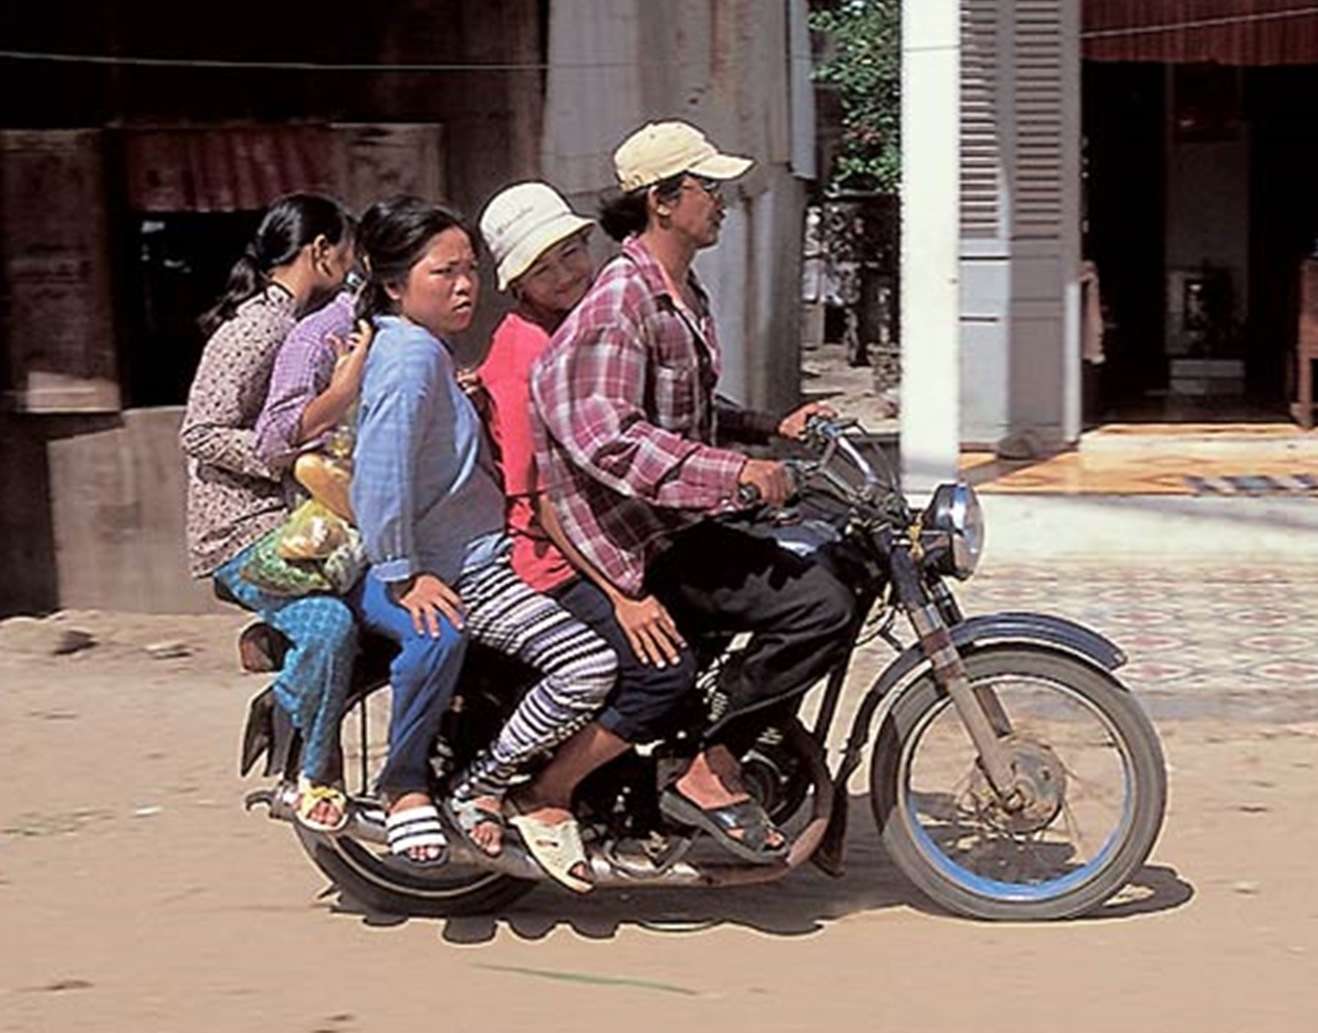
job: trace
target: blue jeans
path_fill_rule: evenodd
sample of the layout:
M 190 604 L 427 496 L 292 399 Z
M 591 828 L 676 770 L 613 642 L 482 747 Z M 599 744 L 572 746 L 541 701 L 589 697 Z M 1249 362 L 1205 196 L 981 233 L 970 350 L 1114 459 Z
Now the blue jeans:
M 352 671 L 359 647 L 355 620 L 346 602 L 337 596 L 318 594 L 288 598 L 265 592 L 240 576 L 253 545 L 214 571 L 213 577 L 242 605 L 285 636 L 291 644 L 274 685 L 275 696 L 302 735 L 301 770 L 314 781 L 328 781 L 339 768 L 337 730 L 351 682 Z
M 466 635 L 439 615 L 439 637 L 415 631 L 410 613 L 391 598 L 387 585 L 368 570 L 347 597 L 362 626 L 399 644 L 400 650 L 391 663 L 390 678 L 392 693 L 388 759 L 376 783 L 379 791 L 391 799 L 412 792 L 429 792 L 430 779 L 430 752 L 457 683 L 466 646 Z
M 548 593 L 566 610 L 601 637 L 613 648 L 618 660 L 617 682 L 598 718 L 601 726 L 631 744 L 648 742 L 670 735 L 682 721 L 686 696 L 694 687 L 697 671 L 697 660 L 689 645 L 680 649 L 678 662 L 661 668 L 643 663 L 636 655 L 615 616 L 613 606 L 599 588 L 584 577 L 578 577 Z

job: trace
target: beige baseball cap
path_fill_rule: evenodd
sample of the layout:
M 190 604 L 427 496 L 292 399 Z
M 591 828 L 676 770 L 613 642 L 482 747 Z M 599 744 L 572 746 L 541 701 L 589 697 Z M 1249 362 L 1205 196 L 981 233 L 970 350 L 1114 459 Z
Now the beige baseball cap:
M 647 124 L 627 138 L 614 153 L 615 170 L 620 188 L 625 192 L 631 192 L 684 172 L 712 179 L 731 180 L 745 173 L 753 163 L 751 159 L 722 154 L 699 129 L 682 121 L 667 121 Z
M 556 190 L 544 182 L 525 182 L 507 188 L 492 198 L 482 213 L 479 224 L 480 231 L 496 263 L 498 289 L 504 290 L 530 268 L 544 251 L 582 229 L 593 225 L 593 221 L 575 213 Z

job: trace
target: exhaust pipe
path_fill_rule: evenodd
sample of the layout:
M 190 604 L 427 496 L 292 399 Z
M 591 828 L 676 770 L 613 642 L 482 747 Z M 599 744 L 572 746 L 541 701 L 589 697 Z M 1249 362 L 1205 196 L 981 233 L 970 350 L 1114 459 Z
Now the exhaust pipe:
M 596 888 L 687 887 L 715 887 L 759 884 L 778 880 L 808 860 L 821 845 L 833 810 L 834 787 L 818 743 L 794 721 L 786 730 L 788 740 L 807 763 L 814 789 L 811 816 L 801 833 L 792 841 L 787 857 L 781 863 L 761 865 L 727 861 L 689 861 L 682 859 L 691 840 L 674 849 L 678 857 L 648 871 L 639 865 L 624 865 L 610 858 L 607 848 L 597 843 L 587 844 L 587 856 Z M 508 842 L 499 856 L 490 857 L 456 836 L 450 843 L 450 863 L 476 866 L 523 880 L 544 881 L 549 877 L 521 846 Z M 336 834 L 318 833 L 296 825 L 299 835 L 330 844 L 339 835 L 382 847 L 387 844 L 384 809 L 373 798 L 350 797 L 349 822 L 344 830 Z M 296 785 L 285 780 L 271 789 L 250 793 L 246 799 L 247 810 L 264 803 L 272 820 L 293 823 L 297 798 Z

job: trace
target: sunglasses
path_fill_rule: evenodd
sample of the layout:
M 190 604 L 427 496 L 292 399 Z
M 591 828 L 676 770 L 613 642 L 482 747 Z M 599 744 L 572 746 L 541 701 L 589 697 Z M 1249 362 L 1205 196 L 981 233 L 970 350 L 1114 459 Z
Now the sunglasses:
M 712 199 L 717 200 L 722 198 L 723 181 L 704 177 L 691 173 L 687 173 L 688 178 L 693 182 Z

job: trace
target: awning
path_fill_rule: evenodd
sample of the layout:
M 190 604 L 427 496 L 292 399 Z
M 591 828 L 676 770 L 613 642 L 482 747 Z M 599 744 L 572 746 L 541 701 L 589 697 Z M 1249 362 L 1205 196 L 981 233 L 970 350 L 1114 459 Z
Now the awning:
M 146 212 L 194 211 L 205 212 L 259 210 L 284 193 L 309 190 L 333 192 L 335 187 L 334 134 L 328 126 L 299 125 L 274 127 L 258 126 L 189 128 L 127 129 L 122 132 L 129 207 Z
M 1082 54 L 1085 59 L 1108 61 L 1140 61 L 1170 63 L 1213 62 L 1225 65 L 1256 65 L 1318 64 L 1318 3 L 1302 0 L 1083 0 Z

